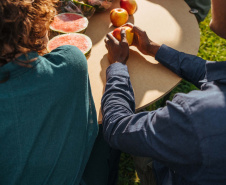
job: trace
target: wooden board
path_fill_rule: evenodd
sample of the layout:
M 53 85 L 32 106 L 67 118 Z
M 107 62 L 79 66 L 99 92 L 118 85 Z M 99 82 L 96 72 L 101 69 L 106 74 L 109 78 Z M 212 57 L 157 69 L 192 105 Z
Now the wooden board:
M 130 16 L 129 21 L 135 25 L 146 31 L 150 39 L 160 44 L 165 44 L 180 51 L 196 55 L 199 49 L 200 37 L 198 24 L 194 15 L 189 13 L 190 7 L 182 0 L 137 0 L 138 9 L 134 15 Z M 134 89 L 136 105 L 136 110 L 146 107 L 165 95 L 180 82 L 181 79 L 176 75 L 157 62 L 153 57 L 143 55 L 133 46 L 131 46 L 130 58 L 127 63 L 132 84 Z M 90 20 L 86 33 L 91 39 L 93 43 L 93 46 L 90 57 L 88 59 L 88 67 L 92 91 L 93 96 L 97 112 L 98 122 L 100 123 L 102 119 L 101 110 L 101 99 L 104 91 L 106 80 L 106 70 L 109 65 L 107 57 L 107 50 L 105 46 L 104 40 L 107 33 L 112 31 L 116 28 L 111 25 L 109 14 L 112 9 L 120 7 L 119 0 L 115 0 L 111 8 L 105 12 L 99 13 L 95 13 L 93 17 Z

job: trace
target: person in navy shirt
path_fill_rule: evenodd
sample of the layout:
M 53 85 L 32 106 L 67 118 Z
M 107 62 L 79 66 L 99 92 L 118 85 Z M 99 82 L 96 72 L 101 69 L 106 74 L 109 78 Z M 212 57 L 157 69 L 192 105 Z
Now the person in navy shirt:
M 181 77 L 196 85 L 200 90 L 191 91 L 189 94 L 180 93 L 176 94 L 172 101 L 167 101 L 165 106 L 154 111 L 135 113 L 135 104 L 134 95 L 126 63 L 129 57 L 129 49 L 124 28 L 121 33 L 122 39 L 120 43 L 109 33 L 105 39 L 106 47 L 108 50 L 108 58 L 111 64 L 106 71 L 107 81 L 104 95 L 102 99 L 103 129 L 105 139 L 112 147 L 136 156 L 149 157 L 153 159 L 153 175 L 155 183 L 159 185 L 226 185 L 226 177 L 225 173 L 226 169 L 226 61 L 220 62 L 207 61 L 195 56 L 177 51 L 165 45 L 159 45 L 148 38 L 146 32 L 133 25 L 134 39 L 133 44 L 144 54 L 153 56 L 158 61 Z M 212 19 L 210 24 L 210 28 L 221 37 L 226 39 L 226 0 L 212 0 Z

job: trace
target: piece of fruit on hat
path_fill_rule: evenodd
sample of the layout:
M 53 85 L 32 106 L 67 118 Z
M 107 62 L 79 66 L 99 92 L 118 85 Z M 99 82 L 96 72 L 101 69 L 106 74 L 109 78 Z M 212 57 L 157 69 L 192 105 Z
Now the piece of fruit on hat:
M 88 19 L 82 15 L 81 14 L 73 13 L 62 13 L 55 16 L 54 19 L 50 25 L 50 29 L 57 32 L 64 33 L 84 33 L 88 25 Z
M 47 50 L 50 52 L 56 48 L 63 45 L 72 45 L 78 47 L 82 52 L 85 56 L 88 56 L 90 52 L 92 47 L 92 43 L 91 39 L 87 36 L 83 34 L 77 33 L 68 33 L 70 34 L 65 34 L 59 35 L 55 37 L 54 37 L 48 42 L 47 46 Z

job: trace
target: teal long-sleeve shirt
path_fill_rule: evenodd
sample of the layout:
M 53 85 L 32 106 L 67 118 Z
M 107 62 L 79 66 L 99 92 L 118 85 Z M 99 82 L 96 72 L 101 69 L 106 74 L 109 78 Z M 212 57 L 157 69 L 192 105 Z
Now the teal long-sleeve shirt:
M 78 48 L 71 46 L 62 46 L 48 54 L 41 56 L 34 52 L 28 54 L 28 59 L 37 58 L 32 64 L 31 68 L 22 67 L 14 62 L 9 63 L 0 68 L 0 78 L 4 78 L 7 73 L 9 80 L 4 83 L 0 84 L 0 185 L 77 185 L 80 181 L 98 131 L 96 115 L 95 109 L 91 93 L 87 69 L 87 62 L 85 57 Z M 26 60 L 25 54 L 18 59 L 21 60 Z

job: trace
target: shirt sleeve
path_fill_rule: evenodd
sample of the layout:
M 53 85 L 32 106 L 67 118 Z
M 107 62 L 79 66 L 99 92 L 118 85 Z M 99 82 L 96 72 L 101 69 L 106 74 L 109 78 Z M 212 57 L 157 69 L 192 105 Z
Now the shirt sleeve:
M 198 144 L 198 139 L 192 127 L 190 113 L 185 103 L 179 96 L 174 98 L 172 102 L 168 101 L 166 106 L 157 110 L 149 112 L 142 112 L 135 114 L 135 106 L 134 95 L 126 65 L 119 63 L 114 63 L 107 70 L 107 82 L 105 92 L 102 99 L 103 126 L 104 136 L 108 143 L 114 148 L 116 148 L 128 153 L 139 156 L 150 157 L 159 161 L 163 162 L 173 169 L 177 169 L 182 164 L 193 164 L 200 160 L 200 156 L 197 156 Z
M 155 58 L 156 60 L 172 71 L 182 78 L 192 83 L 199 88 L 200 88 L 202 84 L 201 79 L 202 81 L 205 77 L 206 71 L 206 61 L 201 58 L 196 56 L 183 53 L 173 49 L 165 45 L 162 45 L 158 51 Z

